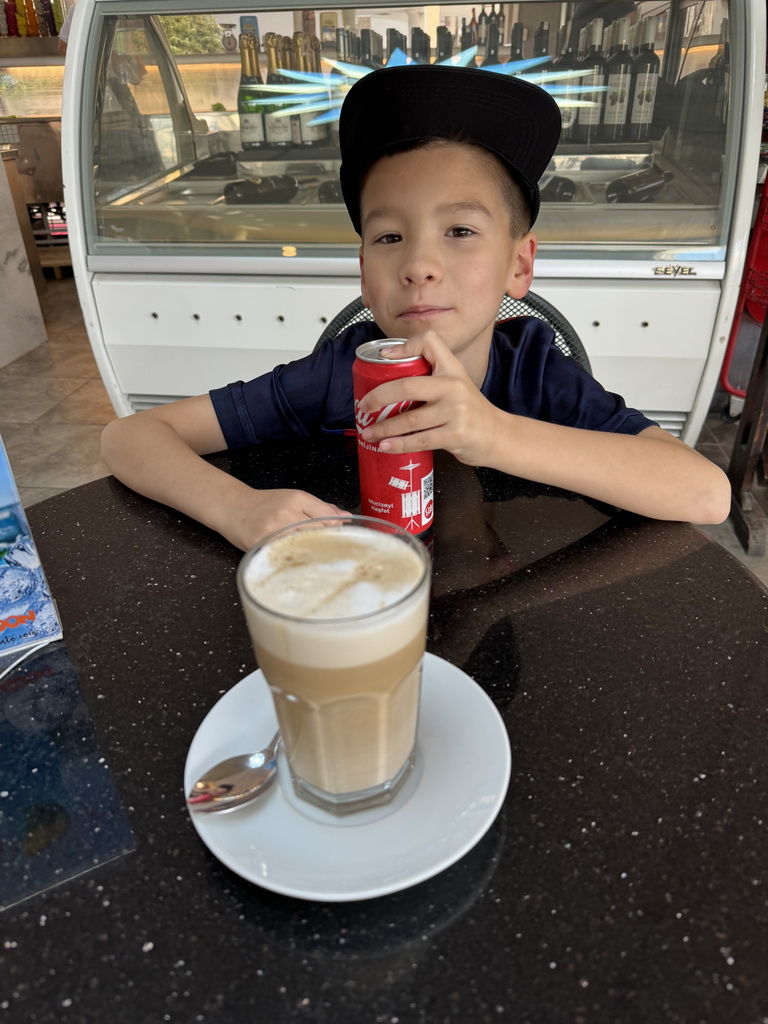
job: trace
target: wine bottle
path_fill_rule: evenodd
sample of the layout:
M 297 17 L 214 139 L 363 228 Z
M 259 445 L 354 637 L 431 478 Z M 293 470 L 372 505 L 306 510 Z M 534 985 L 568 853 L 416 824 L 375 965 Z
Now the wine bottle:
M 282 148 L 292 145 L 293 137 L 291 122 L 291 117 L 281 116 L 282 107 L 278 102 L 265 107 L 264 117 L 266 140 L 271 147 Z M 279 53 L 281 48 L 279 38 L 275 32 L 265 33 L 264 40 L 268 63 L 267 84 L 284 84 L 284 79 L 278 70 L 280 61 Z
M 372 39 L 372 30 L 365 28 L 361 28 L 360 35 L 361 54 L 360 61 L 361 65 L 371 68 L 378 66 L 373 63 L 373 55 L 372 50 L 373 46 Z
M 599 141 L 601 137 L 605 95 L 604 87 L 606 82 L 606 62 L 602 55 L 603 19 L 594 19 L 587 27 L 585 55 L 580 64 L 581 69 L 589 71 L 581 80 L 583 88 L 593 88 L 595 92 L 584 92 L 581 97 L 591 105 L 579 107 L 576 130 L 576 140 L 589 145 Z
M 413 63 L 430 63 L 431 44 L 431 40 L 428 34 L 418 27 L 413 27 L 411 31 L 411 58 Z
M 627 128 L 627 139 L 631 141 L 647 141 L 650 135 L 650 128 L 653 118 L 660 65 L 660 61 L 654 49 L 656 30 L 656 19 L 650 16 L 642 24 L 642 32 L 638 53 L 633 62 L 633 77 L 629 121 Z
M 445 25 L 439 25 L 436 30 L 436 62 L 439 63 L 450 59 L 453 51 L 453 37 L 451 33 Z
M 499 35 L 500 45 L 504 46 L 506 19 L 503 8 L 503 4 L 499 3 L 499 10 L 497 14 L 497 23 L 499 30 Z
M 516 22 L 512 24 L 510 38 L 510 52 L 509 61 L 514 62 L 519 61 L 524 59 L 523 48 L 524 26 L 522 22 Z
M 262 149 L 267 146 L 262 102 L 264 95 L 257 87 L 263 84 L 258 61 L 258 46 L 256 36 L 250 33 L 241 33 L 239 40 L 241 72 L 237 98 L 237 105 L 240 127 L 241 148 L 245 150 Z
M 252 179 L 240 179 L 227 183 L 224 188 L 224 200 L 226 204 L 252 204 L 285 203 L 289 202 L 295 197 L 299 190 L 299 184 L 294 177 L 286 175 L 275 175 Z
M 499 50 L 499 30 L 497 24 L 489 24 L 488 29 L 486 54 L 480 66 L 487 67 L 498 65 L 500 63 Z
M 655 167 L 651 167 L 624 175 L 614 180 L 606 187 L 606 203 L 637 203 L 648 202 L 656 197 L 673 177 L 673 173 L 661 171 Z
M 340 183 L 336 178 L 332 180 L 326 180 L 320 183 L 317 190 L 317 197 L 319 202 L 324 204 L 331 203 L 343 203 L 343 198 Z
M 460 47 L 462 52 L 470 48 L 473 44 L 471 28 L 467 25 L 466 18 L 463 16 L 460 37 Z
M 538 57 L 549 56 L 550 51 L 549 47 L 550 25 L 549 21 L 541 21 L 534 32 L 533 56 Z
M 312 124 L 319 112 L 300 113 L 297 118 L 299 133 L 298 143 L 305 147 L 314 147 L 322 145 L 326 142 L 328 134 L 327 124 Z M 310 72 L 314 70 L 313 59 L 312 37 L 305 32 L 295 32 L 293 39 L 293 66 L 296 71 Z
M 480 15 L 478 19 L 477 38 L 478 45 L 482 46 L 486 45 L 488 37 L 488 31 L 489 23 L 488 16 L 485 10 L 485 5 L 483 4 Z
M 563 80 L 562 85 L 563 91 L 559 99 L 562 125 L 560 139 L 561 143 L 573 141 L 578 109 L 572 101 L 580 98 L 580 80 L 576 78 L 568 78 Z M 580 65 L 576 55 L 572 37 L 572 22 L 567 22 L 562 33 L 562 49 L 560 54 L 553 63 L 553 70 L 560 73 L 580 70 Z
M 384 56 L 383 39 L 382 35 L 378 32 L 371 30 L 371 53 L 374 67 L 377 68 L 384 66 Z M 320 73 L 321 69 L 319 66 L 315 69 Z
M 576 194 L 576 184 L 570 179 L 562 177 L 556 175 L 549 179 L 546 185 L 541 188 L 540 194 L 542 202 L 569 202 L 573 200 Z
M 607 92 L 603 120 L 603 141 L 610 142 L 624 141 L 627 121 L 632 78 L 633 65 L 628 46 L 629 26 L 629 18 L 621 18 L 616 23 L 615 44 L 612 55 L 607 62 L 606 75 Z

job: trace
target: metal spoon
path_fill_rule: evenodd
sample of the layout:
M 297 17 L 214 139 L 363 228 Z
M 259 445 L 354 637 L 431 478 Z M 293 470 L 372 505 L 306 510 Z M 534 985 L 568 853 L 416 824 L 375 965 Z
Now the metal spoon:
M 256 753 L 240 755 L 226 759 L 205 772 L 195 784 L 187 797 L 187 806 L 192 812 L 211 812 L 229 810 L 249 802 L 261 795 L 273 783 L 277 770 L 276 752 L 280 737 L 279 730 L 266 748 Z

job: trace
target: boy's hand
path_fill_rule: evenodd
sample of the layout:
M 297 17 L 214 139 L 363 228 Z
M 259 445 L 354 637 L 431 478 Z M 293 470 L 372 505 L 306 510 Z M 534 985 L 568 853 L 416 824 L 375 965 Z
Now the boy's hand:
M 488 465 L 498 428 L 500 413 L 482 394 L 471 380 L 462 364 L 434 331 L 428 331 L 408 341 L 406 345 L 395 349 L 397 355 L 410 356 L 423 355 L 433 367 L 431 376 L 408 377 L 381 384 L 366 395 L 360 404 L 363 412 L 372 413 L 390 404 L 408 400 L 423 404 L 363 429 L 362 437 L 367 441 L 378 443 L 382 451 L 396 454 L 427 450 L 443 449 L 453 454 L 459 461 L 473 466 Z
M 247 551 L 261 539 L 279 528 L 310 518 L 333 516 L 348 516 L 352 514 L 303 491 L 287 489 L 256 490 L 249 488 L 247 493 L 237 502 L 237 507 L 228 509 L 218 529 L 228 540 L 243 551 Z

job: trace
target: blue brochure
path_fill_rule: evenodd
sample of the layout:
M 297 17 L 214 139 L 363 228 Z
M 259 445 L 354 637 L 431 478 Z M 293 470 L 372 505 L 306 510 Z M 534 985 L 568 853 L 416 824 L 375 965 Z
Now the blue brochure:
M 0 437 L 0 678 L 15 664 L 34 649 L 62 637 L 62 627 L 19 496 L 4 446 Z

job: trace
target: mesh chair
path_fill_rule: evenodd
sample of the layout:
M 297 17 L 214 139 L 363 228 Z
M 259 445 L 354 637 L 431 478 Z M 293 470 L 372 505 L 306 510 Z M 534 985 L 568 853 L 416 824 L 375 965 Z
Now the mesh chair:
M 562 314 L 543 298 L 529 291 L 523 299 L 515 299 L 504 296 L 497 315 L 497 328 L 503 331 L 505 321 L 524 316 L 533 316 L 549 324 L 555 333 L 555 345 L 565 354 L 575 359 L 584 370 L 591 374 L 591 366 L 583 345 L 575 330 Z M 363 306 L 362 298 L 358 297 L 346 306 L 326 327 L 315 346 L 316 349 L 322 342 L 337 336 L 345 329 L 354 324 L 374 320 L 371 310 Z

